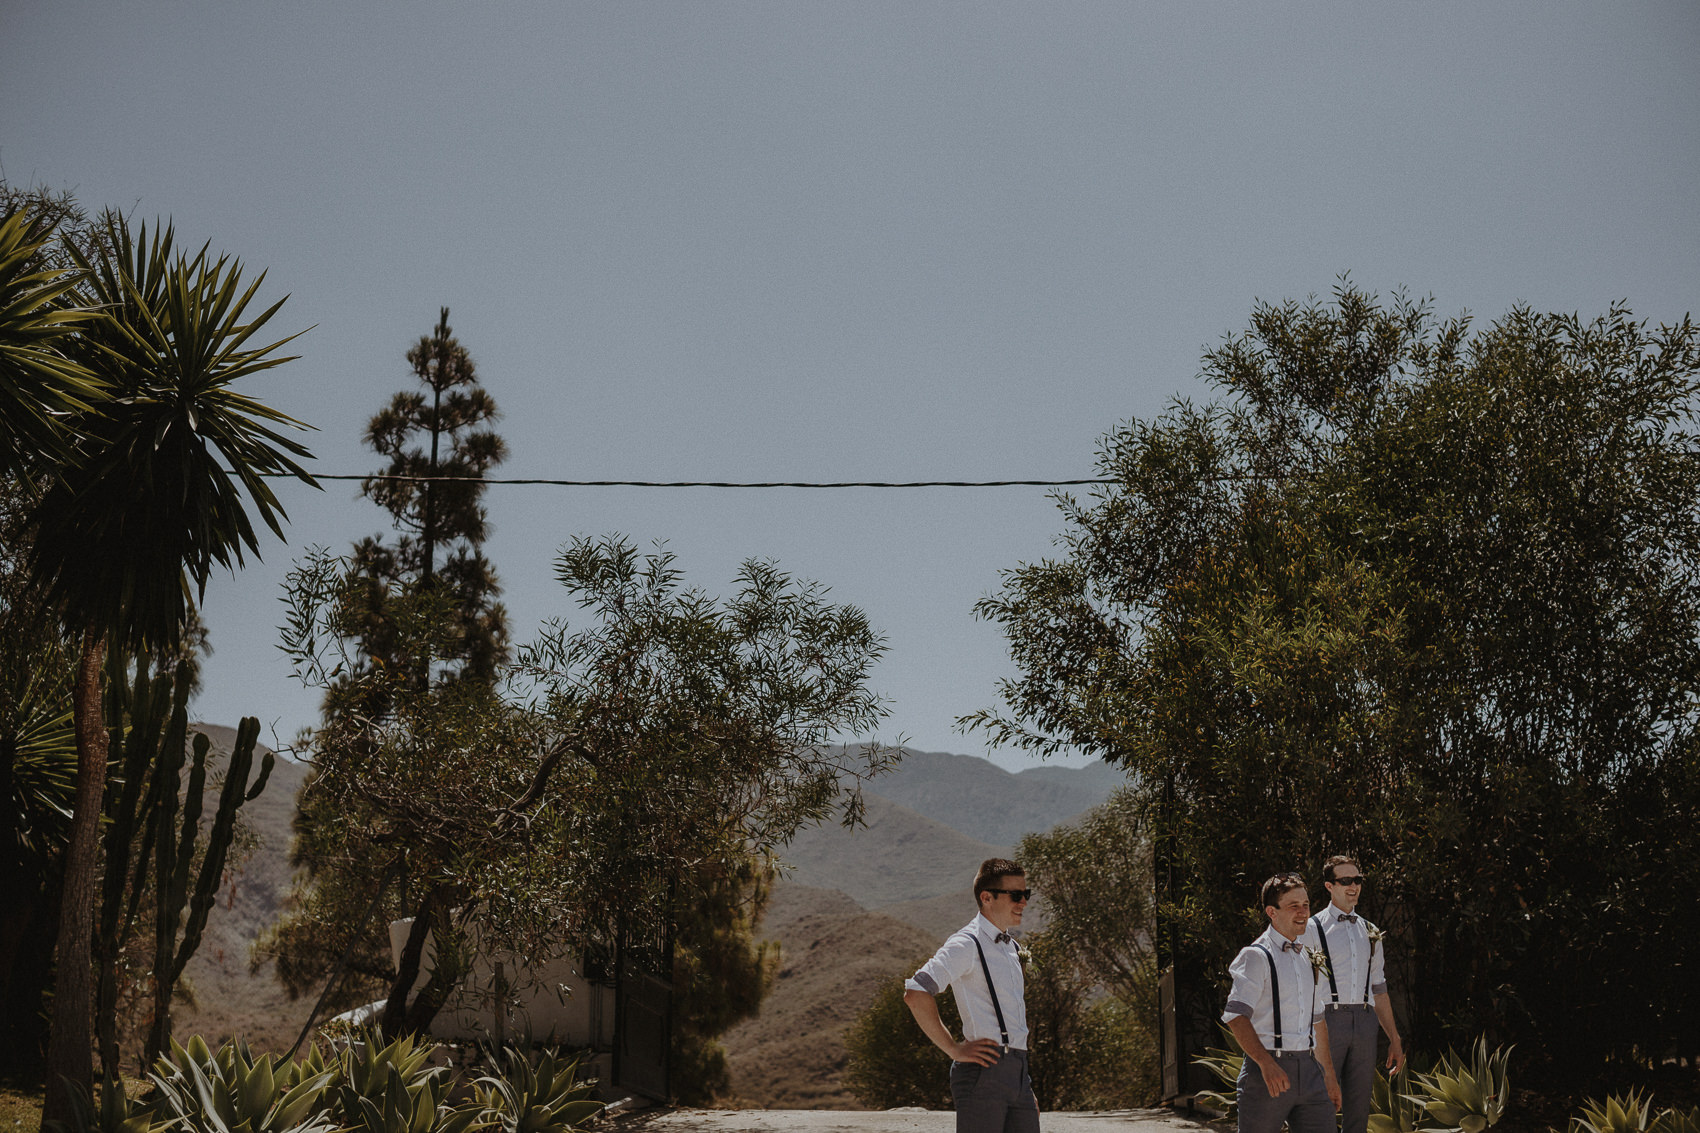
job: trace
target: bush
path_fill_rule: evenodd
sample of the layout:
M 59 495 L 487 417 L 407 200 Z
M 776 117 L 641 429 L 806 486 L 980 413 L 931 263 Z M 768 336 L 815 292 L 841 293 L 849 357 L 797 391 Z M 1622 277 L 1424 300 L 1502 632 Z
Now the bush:
M 845 1083 L 861 1103 L 875 1110 L 909 1106 L 945 1111 L 953 1107 L 948 1081 L 949 1060 L 921 1031 L 903 1000 L 905 974 L 883 980 L 870 1004 L 858 1017 L 846 1034 L 845 1045 L 848 1058 Z M 941 1017 L 953 1034 L 961 1035 L 961 1022 L 952 993 L 937 997 Z M 907 970 L 913 972 L 923 961 L 919 961 Z

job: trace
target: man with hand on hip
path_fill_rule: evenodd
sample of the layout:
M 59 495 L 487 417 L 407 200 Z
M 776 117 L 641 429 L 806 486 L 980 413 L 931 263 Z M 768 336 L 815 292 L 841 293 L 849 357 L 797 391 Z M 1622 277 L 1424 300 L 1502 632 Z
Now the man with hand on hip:
M 1008 859 L 989 859 L 981 864 L 974 880 L 974 895 L 979 911 L 972 921 L 948 938 L 933 957 L 906 982 L 905 1002 L 928 1038 L 951 1058 L 950 1081 L 958 1133 L 1039 1133 L 1038 1109 L 1029 1074 L 1023 976 L 1017 945 L 1010 931 L 1019 927 L 1031 890 L 1026 888 L 1023 867 Z M 954 1039 L 940 1017 L 935 999 L 947 986 L 952 987 L 962 1020 L 963 1040 Z
M 1239 1133 L 1278 1133 L 1285 1122 L 1293 1133 L 1333 1133 L 1341 1095 L 1329 1049 L 1329 1032 L 1323 1009 L 1327 997 L 1318 966 L 1301 940 L 1311 911 L 1306 883 L 1295 873 L 1272 876 L 1262 885 L 1261 900 L 1270 925 L 1251 945 L 1241 950 L 1230 966 L 1232 985 L 1223 1018 L 1246 1055 L 1236 1086 Z
M 1396 1076 L 1406 1061 L 1387 991 L 1380 930 L 1355 911 L 1366 879 L 1357 862 L 1347 855 L 1335 855 L 1324 864 L 1324 884 L 1331 900 L 1326 909 L 1311 918 L 1303 940 L 1308 946 L 1323 953 L 1328 963 L 1328 977 L 1324 982 L 1331 1059 L 1343 1093 L 1342 1133 L 1366 1133 L 1377 1052 L 1377 1026 L 1389 1036 L 1388 1069 Z

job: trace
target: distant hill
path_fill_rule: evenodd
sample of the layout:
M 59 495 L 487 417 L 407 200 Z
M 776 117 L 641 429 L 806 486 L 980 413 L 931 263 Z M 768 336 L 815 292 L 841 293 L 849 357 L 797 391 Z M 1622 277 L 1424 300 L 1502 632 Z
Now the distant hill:
M 862 1108 L 841 1082 L 846 1060 L 843 1042 L 845 1031 L 871 999 L 881 980 L 908 973 L 938 947 L 931 935 L 888 916 L 868 912 L 843 893 L 782 881 L 776 885 L 761 935 L 782 943 L 781 972 L 758 1017 L 739 1024 L 722 1037 L 738 1104 L 770 1108 L 841 1109 Z
M 982 842 L 874 792 L 866 791 L 866 825 L 850 831 L 833 821 L 801 832 L 781 853 L 782 860 L 792 868 L 786 878 L 802 886 L 841 891 L 865 908 L 937 896 L 969 884 L 981 860 L 1009 853 L 1007 847 Z
M 1047 830 L 1104 801 L 1125 779 L 1125 773 L 1098 760 L 1084 767 L 1044 766 L 1011 773 L 981 757 L 909 750 L 895 769 L 872 781 L 872 788 L 880 795 L 977 840 L 994 846 L 1013 847 L 1025 833 Z

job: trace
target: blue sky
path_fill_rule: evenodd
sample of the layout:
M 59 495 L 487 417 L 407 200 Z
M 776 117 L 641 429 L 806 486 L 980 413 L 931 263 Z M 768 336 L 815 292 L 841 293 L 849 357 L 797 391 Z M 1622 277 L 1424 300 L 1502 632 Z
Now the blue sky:
M 183 240 L 236 254 L 265 281 L 302 358 L 255 381 L 248 391 L 310 424 L 317 471 L 360 474 L 378 466 L 358 441 L 366 418 L 411 380 L 403 355 L 444 307 L 504 415 L 508 477 L 669 480 L 1064 479 L 1091 475 L 1097 438 L 1120 422 L 1208 392 L 1196 378 L 1201 350 L 1243 325 L 1253 302 L 1327 293 L 1342 272 L 1367 289 L 1432 295 L 1438 311 L 1493 318 L 1515 303 L 1590 315 L 1621 299 L 1653 323 L 1682 318 L 1700 292 L 1700 11 L 1690 3 L 1421 5 L 1092 3 L 112 4 L 0 1 L 0 170 L 10 182 L 74 190 L 85 205 L 173 219 Z M 745 556 L 769 557 L 865 609 L 890 640 L 875 682 L 893 709 L 881 736 L 931 750 L 984 751 L 950 722 L 995 700 L 995 680 L 1011 672 L 999 634 L 970 614 L 1004 569 L 1045 555 L 1061 521 L 1043 489 L 743 491 L 510 487 L 491 489 L 492 543 L 519 639 L 571 608 L 550 571 L 555 549 L 577 533 L 667 540 L 695 584 L 721 592 Z M 205 611 L 215 649 L 197 711 L 217 723 L 256 714 L 284 740 L 316 717 L 316 695 L 293 684 L 276 646 L 281 576 L 308 544 L 340 549 L 382 527 L 383 514 L 343 482 L 284 490 L 289 542 L 209 586 Z

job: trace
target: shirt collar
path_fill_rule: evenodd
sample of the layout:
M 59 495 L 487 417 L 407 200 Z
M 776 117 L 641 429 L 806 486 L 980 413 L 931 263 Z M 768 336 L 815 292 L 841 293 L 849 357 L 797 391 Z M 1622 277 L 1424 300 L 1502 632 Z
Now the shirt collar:
M 1346 915 L 1345 912 L 1331 901 L 1325 910 L 1329 923 L 1338 923 L 1341 916 Z M 1363 920 L 1362 915 L 1358 914 L 1354 911 L 1352 915 L 1357 916 L 1359 924 Z
M 972 925 L 977 933 L 990 943 L 995 943 L 998 935 L 1005 931 L 1000 929 L 981 913 L 977 913 Z M 1013 941 L 1015 934 L 1020 929 L 1014 929 L 1008 934 Z

